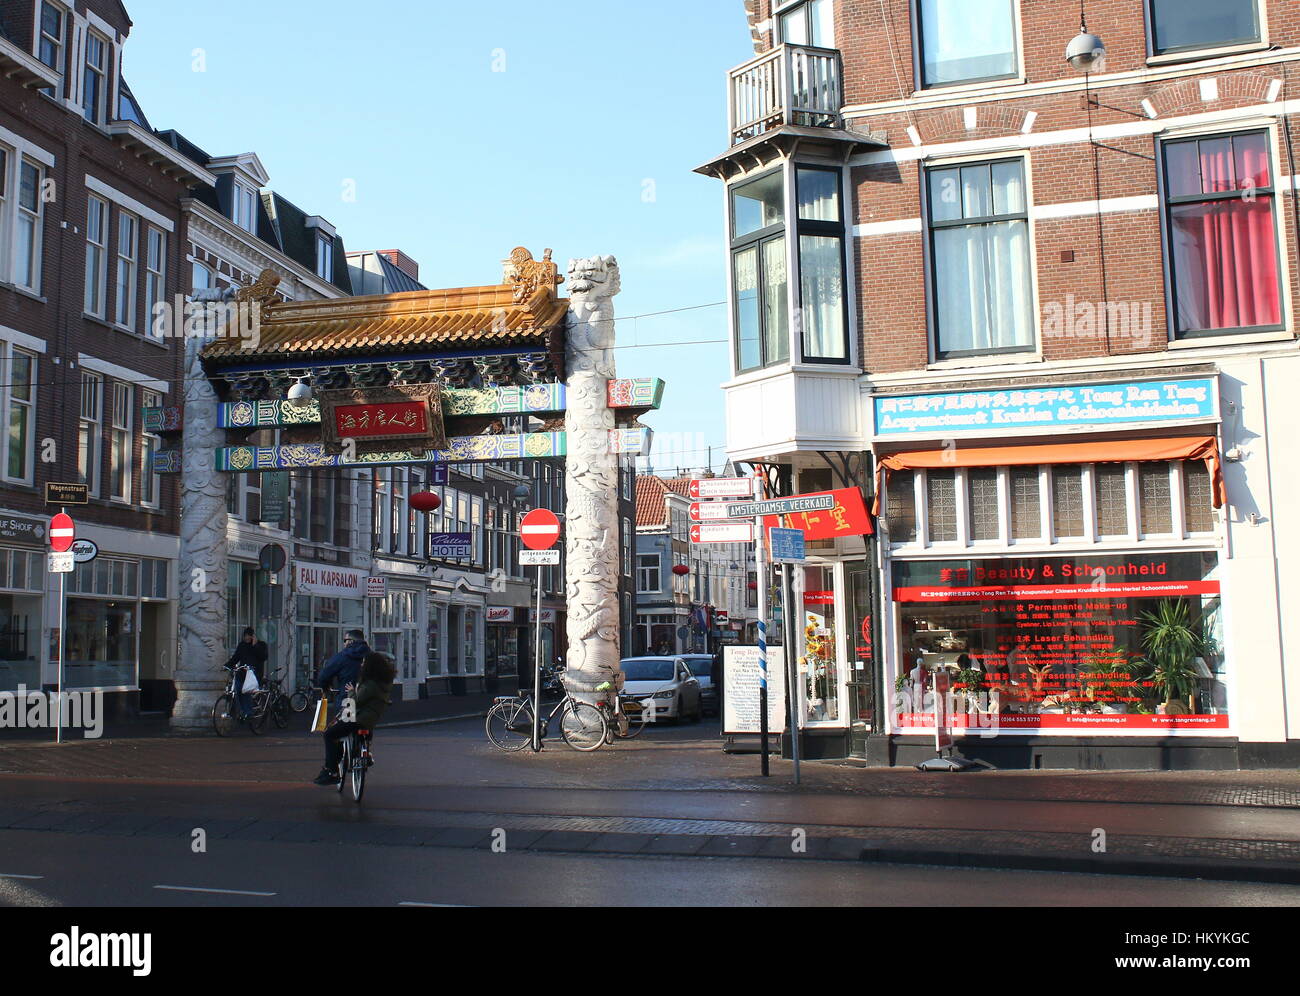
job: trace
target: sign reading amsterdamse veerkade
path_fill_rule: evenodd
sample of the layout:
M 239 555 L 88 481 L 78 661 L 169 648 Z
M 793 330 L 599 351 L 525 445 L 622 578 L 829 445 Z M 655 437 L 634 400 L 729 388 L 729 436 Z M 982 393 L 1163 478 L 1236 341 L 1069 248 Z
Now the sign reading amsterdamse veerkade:
M 1048 428 L 1061 426 L 1179 421 L 1213 418 L 1217 412 L 1215 378 L 1198 378 L 1085 385 L 1056 385 L 1022 389 L 987 390 L 913 395 L 879 396 L 874 399 L 876 436 L 901 435 L 999 428 Z

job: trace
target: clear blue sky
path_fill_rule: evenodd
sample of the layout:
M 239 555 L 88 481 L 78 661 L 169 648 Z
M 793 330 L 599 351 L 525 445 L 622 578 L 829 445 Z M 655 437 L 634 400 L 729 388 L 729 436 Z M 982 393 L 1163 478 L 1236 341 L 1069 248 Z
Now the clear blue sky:
M 753 55 L 741 0 L 665 0 L 652 4 L 615 0 L 495 0 L 491 3 L 401 0 L 368 5 L 350 0 L 238 0 L 200 5 L 164 0 L 126 0 L 134 25 L 125 53 L 125 75 L 154 128 L 174 127 L 213 156 L 256 151 L 270 174 L 270 186 L 299 206 L 336 224 L 349 249 L 403 249 L 421 264 L 421 281 L 434 288 L 498 282 L 500 261 L 515 245 L 553 249 L 562 270 L 569 257 L 610 253 L 620 261 L 624 290 L 615 303 L 622 317 L 717 303 L 725 298 L 721 183 L 690 171 L 726 147 L 725 71 Z M 698 447 L 713 445 L 716 465 L 725 439 L 720 384 L 727 376 L 725 308 L 719 306 L 619 322 L 617 365 L 621 376 L 660 376 L 668 383 L 662 411 L 646 418 L 659 438 L 658 464 L 693 466 L 706 462 Z M 355 201 L 343 197 L 347 180 L 355 181 Z M 704 344 L 627 348 L 646 343 L 694 343 Z

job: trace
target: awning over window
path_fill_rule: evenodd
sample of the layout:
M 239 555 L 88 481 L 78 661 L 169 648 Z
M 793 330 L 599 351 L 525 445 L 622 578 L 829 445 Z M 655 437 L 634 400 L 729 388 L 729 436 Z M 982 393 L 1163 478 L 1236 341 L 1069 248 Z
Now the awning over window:
M 879 514 L 880 495 L 887 485 L 889 473 L 896 470 L 1095 463 L 1141 461 L 1203 460 L 1210 475 L 1214 508 L 1221 507 L 1226 501 L 1217 441 L 1215 436 L 1182 437 L 998 446 L 960 446 L 898 452 L 881 457 L 878 467 L 879 481 L 872 514 Z

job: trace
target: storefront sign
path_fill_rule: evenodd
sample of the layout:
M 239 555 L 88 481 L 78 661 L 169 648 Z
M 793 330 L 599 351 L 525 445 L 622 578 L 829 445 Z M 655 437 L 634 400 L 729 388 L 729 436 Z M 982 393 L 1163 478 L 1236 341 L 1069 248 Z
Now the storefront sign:
M 0 540 L 38 545 L 42 545 L 46 542 L 47 520 L 7 514 L 0 518 Z
M 299 563 L 294 564 L 297 593 L 348 598 L 361 598 L 366 592 L 366 572 L 358 569 L 311 564 Z
M 828 509 L 787 514 L 784 518 L 786 527 L 802 530 L 805 540 L 822 540 L 843 537 L 858 537 L 873 533 L 873 527 L 860 491 L 856 487 L 800 496 L 805 499 L 830 496 L 834 502 Z M 775 516 L 764 520 L 766 526 L 773 527 L 781 525 Z
M 432 558 L 455 559 L 471 558 L 471 534 L 467 532 L 456 532 L 454 533 L 433 533 L 429 535 L 429 545 L 428 556 Z
M 85 563 L 95 559 L 99 553 L 99 548 L 93 541 L 85 539 L 78 539 L 73 542 L 70 550 L 76 563 Z
M 761 732 L 759 647 L 729 645 L 723 648 L 724 688 L 723 734 L 757 734 Z M 768 722 L 769 734 L 779 734 L 785 731 L 787 715 L 785 696 L 785 662 L 783 648 L 779 646 L 768 646 L 767 653 Z
M 942 433 L 966 430 L 981 431 L 1021 428 L 1048 429 L 1061 426 L 1126 424 L 1137 422 L 1185 422 L 1212 419 L 1217 415 L 1217 389 L 1214 377 L 1085 385 L 1056 385 L 1027 389 L 974 391 L 876 397 L 874 401 L 876 436 L 899 436 Z
M 954 682 L 952 727 L 982 736 L 1068 729 L 1100 733 L 1201 732 L 1229 730 L 1226 651 L 1222 640 L 1217 555 L 1210 551 L 894 562 L 892 595 L 898 611 L 899 649 L 896 671 L 911 676 L 896 686 L 896 722 L 902 729 L 934 729 L 933 680 L 942 671 Z M 1156 671 L 1147 634 L 1160 625 L 1185 628 L 1196 650 Z
M 387 578 L 384 576 L 367 576 L 366 581 L 366 596 L 369 598 L 384 598 L 387 594 Z
M 487 623 L 511 623 L 514 619 L 514 609 L 511 607 L 487 607 L 485 619 Z
M 556 610 L 552 608 L 545 608 L 541 610 L 541 623 L 545 625 L 556 623 Z M 537 611 L 534 607 L 529 609 L 529 623 L 537 623 Z

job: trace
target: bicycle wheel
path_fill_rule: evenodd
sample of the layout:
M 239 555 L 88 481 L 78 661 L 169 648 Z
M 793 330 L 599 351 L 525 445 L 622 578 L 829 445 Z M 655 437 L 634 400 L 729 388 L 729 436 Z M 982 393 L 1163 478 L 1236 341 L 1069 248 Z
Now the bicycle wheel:
M 591 704 L 571 699 L 564 707 L 560 719 L 560 727 L 563 738 L 572 749 L 583 751 L 590 751 L 598 748 L 605 742 L 608 732 L 608 725 L 602 712 Z
M 493 745 L 502 750 L 510 752 L 521 750 L 531 743 L 533 717 L 531 708 L 525 700 L 511 699 L 496 703 L 488 713 L 485 723 L 486 733 Z
M 352 756 L 352 736 L 348 735 L 342 738 L 340 745 L 342 749 L 340 760 L 337 771 L 338 779 L 336 788 L 339 794 L 342 794 L 350 772 Z
M 360 749 L 360 741 L 355 735 L 351 738 L 356 749 L 354 755 L 351 759 L 351 783 L 354 799 L 358 804 L 362 798 L 367 768 L 367 763 Z
M 222 737 L 227 737 L 232 733 L 237 722 L 235 712 L 236 704 L 232 695 L 227 693 L 218 697 L 212 708 L 212 719 L 215 732 Z
M 282 729 L 287 728 L 290 717 L 290 700 L 281 694 L 277 694 L 271 706 L 271 712 L 272 718 L 277 728 Z
M 653 700 L 648 699 L 644 702 L 636 699 L 629 698 L 622 701 L 622 708 L 627 719 L 628 729 L 623 739 L 634 739 L 645 729 L 649 712 L 653 707 Z
M 296 713 L 301 713 L 305 711 L 310 703 L 310 697 L 305 690 L 299 689 L 292 694 L 289 699 L 289 707 Z
M 251 732 L 259 736 L 265 731 L 270 712 L 268 696 L 265 692 L 252 693 L 253 702 L 251 715 L 248 721 L 248 725 Z

